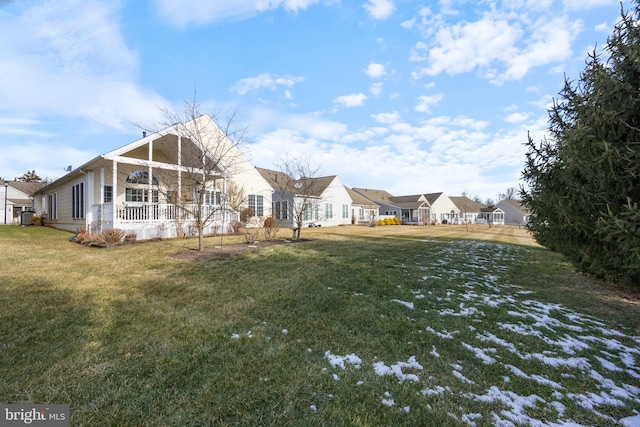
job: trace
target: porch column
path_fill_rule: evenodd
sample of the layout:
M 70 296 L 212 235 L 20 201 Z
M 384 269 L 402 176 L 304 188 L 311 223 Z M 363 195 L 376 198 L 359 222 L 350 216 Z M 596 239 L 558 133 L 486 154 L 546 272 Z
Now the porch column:
M 181 170 L 182 162 L 181 164 L 182 156 L 182 150 L 181 137 L 182 136 L 178 135 L 177 150 L 178 150 L 177 155 L 177 161 L 178 167 L 177 174 L 178 172 L 177 181 L 177 189 L 176 200 L 173 202 L 177 204 L 181 203 L 182 184 L 181 175 L 182 175 Z
M 102 231 L 102 228 L 104 220 L 104 196 L 105 178 L 104 167 L 100 167 L 99 186 L 99 197 L 98 220 L 98 231 Z
M 86 225 L 85 227 L 87 231 L 94 231 L 92 227 L 94 222 L 93 209 L 93 204 L 95 199 L 94 195 L 95 181 L 95 175 L 93 171 L 88 171 L 86 174 L 86 190 L 85 205 L 85 221 Z
M 119 197 L 118 196 L 118 189 L 117 185 L 118 181 L 118 163 L 114 160 L 112 164 L 112 206 L 113 204 L 112 213 L 112 228 L 117 228 L 117 219 L 118 201 Z
M 150 142 L 149 140 L 148 151 L 148 158 L 149 162 L 148 171 L 148 202 L 146 202 L 150 204 L 153 203 L 153 169 L 151 165 L 151 163 L 153 160 L 152 156 L 153 146 L 153 140 L 151 140 Z

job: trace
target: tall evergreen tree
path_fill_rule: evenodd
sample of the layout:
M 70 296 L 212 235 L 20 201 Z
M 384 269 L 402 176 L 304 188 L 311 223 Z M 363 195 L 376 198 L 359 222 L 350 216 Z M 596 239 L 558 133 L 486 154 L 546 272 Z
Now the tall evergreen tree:
M 565 78 L 564 87 L 550 111 L 549 138 L 537 144 L 529 137 L 523 177 L 529 188 L 521 188 L 521 195 L 532 211 L 530 228 L 539 243 L 565 255 L 582 271 L 604 279 L 640 287 L 640 0 L 636 0 L 632 11 L 621 11 L 621 19 L 608 39 L 604 50 L 605 60 L 594 51 L 588 58 L 586 67 L 577 84 Z

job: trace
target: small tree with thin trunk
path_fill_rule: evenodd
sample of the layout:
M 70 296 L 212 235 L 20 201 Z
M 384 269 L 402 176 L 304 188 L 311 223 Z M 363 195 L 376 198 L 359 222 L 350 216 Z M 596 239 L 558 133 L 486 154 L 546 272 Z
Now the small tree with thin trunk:
M 242 203 L 238 188 L 231 180 L 235 168 L 242 157 L 241 150 L 245 129 L 237 127 L 234 122 L 235 112 L 224 118 L 219 112 L 211 116 L 201 113 L 199 104 L 195 99 L 184 102 L 184 110 L 180 112 L 162 109 L 163 118 L 158 127 L 168 129 L 165 133 L 177 136 L 178 152 L 177 170 L 165 169 L 156 170 L 154 174 L 163 176 L 165 185 L 158 189 L 167 201 L 176 205 L 176 220 L 180 227 L 189 224 L 198 232 L 198 250 L 204 250 L 204 233 L 206 227 L 216 221 L 222 232 L 231 225 L 229 214 Z
M 319 207 L 322 200 L 321 195 L 323 188 L 318 179 L 318 175 L 319 167 L 313 165 L 307 157 L 292 158 L 286 157 L 278 167 L 282 177 L 278 184 L 277 197 L 282 199 L 289 198 L 290 202 L 289 211 L 293 224 L 293 240 L 300 239 L 301 229 L 305 222 L 321 219 L 318 217 Z

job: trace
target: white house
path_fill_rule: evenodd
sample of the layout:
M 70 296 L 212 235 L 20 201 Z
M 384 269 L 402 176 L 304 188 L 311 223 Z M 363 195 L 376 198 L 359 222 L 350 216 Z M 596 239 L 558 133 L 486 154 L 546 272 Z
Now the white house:
M 25 211 L 29 211 L 33 209 L 33 205 L 32 194 L 37 190 L 46 184 L 39 182 L 5 181 L 0 181 L 0 224 L 21 223 L 21 213 Z
M 431 217 L 432 221 L 438 223 L 456 223 L 459 213 L 459 209 L 449 197 L 443 192 L 431 193 L 424 195 L 428 202 L 430 207 Z
M 345 187 L 336 175 L 313 178 L 306 178 L 296 181 L 282 172 L 256 167 L 261 176 L 268 182 L 273 190 L 272 201 L 273 199 L 272 213 L 277 225 L 281 227 L 295 228 L 295 225 L 330 226 L 351 224 L 352 212 L 352 201 Z M 296 224 L 297 213 L 300 213 L 302 224 Z
M 485 206 L 472 200 L 465 196 L 457 197 L 451 196 L 450 199 L 456 206 L 458 215 L 457 222 L 454 218 L 454 223 L 458 223 L 465 224 L 463 223 L 473 224 L 478 222 L 478 218 L 481 214 L 482 210 Z
M 504 225 L 504 211 L 498 207 L 494 206 L 489 206 L 482 209 L 477 221 L 479 223 L 485 223 L 491 225 Z
M 122 147 L 95 158 L 34 193 L 34 206 L 38 215 L 43 215 L 48 225 L 73 232 L 83 230 L 90 232 L 116 228 L 136 234 L 138 239 L 179 236 L 185 234 L 194 234 L 194 217 L 199 214 L 205 218 L 205 233 L 227 231 L 232 221 L 238 219 L 238 210 L 248 207 L 260 218 L 271 215 L 271 192 L 267 183 L 207 114 L 185 123 L 178 123 L 163 130 L 143 137 Z

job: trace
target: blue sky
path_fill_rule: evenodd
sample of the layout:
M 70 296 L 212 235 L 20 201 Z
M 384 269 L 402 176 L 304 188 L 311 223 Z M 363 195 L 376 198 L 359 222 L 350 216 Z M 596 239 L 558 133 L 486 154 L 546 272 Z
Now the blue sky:
M 564 74 L 575 81 L 584 68 L 587 52 L 603 46 L 620 14 L 619 0 L 521 0 L 499 1 L 444 0 L 425 2 L 398 0 L 242 0 L 228 1 L 200 0 L 96 1 L 92 0 L 0 1 L 0 176 L 12 179 L 34 168 L 40 176 L 53 179 L 62 176 L 67 165 L 77 167 L 94 157 L 139 139 L 142 130 L 135 123 L 150 127 L 162 120 L 161 107 L 180 112 L 183 101 L 197 96 L 203 112 L 227 114 L 236 110 L 236 124 L 247 128 L 246 147 L 253 165 L 275 169 L 286 157 L 308 156 L 324 175 L 338 175 L 346 186 L 384 189 L 395 195 L 441 192 L 454 196 L 466 193 L 488 199 L 519 185 L 528 131 L 538 141 L 547 131 L 547 110 L 563 85 Z

